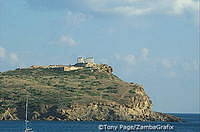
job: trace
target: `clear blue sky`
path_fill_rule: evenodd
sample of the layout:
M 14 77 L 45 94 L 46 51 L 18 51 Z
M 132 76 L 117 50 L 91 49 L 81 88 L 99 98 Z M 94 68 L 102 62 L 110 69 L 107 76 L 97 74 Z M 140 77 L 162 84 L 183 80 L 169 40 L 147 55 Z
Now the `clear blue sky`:
M 98 63 L 109 63 L 114 69 L 114 73 L 126 81 L 139 83 L 144 85 L 146 91 L 151 98 L 154 104 L 153 109 L 157 111 L 168 112 L 200 112 L 199 91 L 199 30 L 198 8 L 199 0 L 101 0 L 4 0 L 0 0 L 0 72 L 21 67 L 26 67 L 32 65 L 65 64 L 72 64 L 76 62 L 76 57 L 81 56 L 93 56 Z

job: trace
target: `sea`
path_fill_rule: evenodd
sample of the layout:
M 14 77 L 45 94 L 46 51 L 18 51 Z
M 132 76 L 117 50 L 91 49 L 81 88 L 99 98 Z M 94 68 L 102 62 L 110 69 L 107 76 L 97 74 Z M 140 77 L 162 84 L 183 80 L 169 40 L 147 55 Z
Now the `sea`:
M 106 132 L 118 131 L 125 132 L 135 131 L 144 132 L 168 132 L 166 131 L 173 132 L 200 132 L 200 114 L 181 114 L 175 113 L 177 114 L 171 114 L 181 118 L 182 118 L 183 122 L 134 122 L 114 121 L 30 121 L 29 123 L 29 127 L 33 128 L 33 132 L 99 132 L 97 131 Z M 24 130 L 25 126 L 24 121 L 0 121 L 0 132 L 24 132 Z

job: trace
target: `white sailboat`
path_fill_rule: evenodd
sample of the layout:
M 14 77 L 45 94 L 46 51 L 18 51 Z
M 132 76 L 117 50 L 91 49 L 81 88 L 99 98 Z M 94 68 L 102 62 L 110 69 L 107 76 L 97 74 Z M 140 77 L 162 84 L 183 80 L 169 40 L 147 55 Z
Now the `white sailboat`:
M 28 121 L 29 123 L 28 118 L 28 98 L 27 96 L 26 103 L 26 113 L 25 126 L 25 132 L 33 132 L 33 129 L 32 128 L 28 126 Z

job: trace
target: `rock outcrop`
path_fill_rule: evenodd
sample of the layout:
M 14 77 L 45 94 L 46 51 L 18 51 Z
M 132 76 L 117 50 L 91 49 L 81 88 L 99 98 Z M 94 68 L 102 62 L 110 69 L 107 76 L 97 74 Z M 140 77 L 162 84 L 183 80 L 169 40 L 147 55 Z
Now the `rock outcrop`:
M 18 120 L 19 119 L 16 114 L 16 108 L 11 109 L 13 108 L 9 108 L 7 109 L 3 112 L 0 114 L 0 120 Z
M 125 105 L 121 105 L 114 102 L 105 103 L 97 102 L 96 103 L 92 103 L 87 105 L 82 105 L 78 104 L 74 105 L 69 108 L 65 109 L 58 109 L 58 113 L 64 117 L 64 120 L 81 121 L 179 121 L 180 119 L 173 116 L 156 112 L 153 112 L 149 109 L 147 109 L 141 110 L 129 107 L 128 107 Z
M 113 68 L 110 66 L 106 64 L 89 64 L 85 66 L 90 67 L 94 69 L 94 70 L 98 70 L 99 72 L 103 72 L 112 73 L 113 72 Z

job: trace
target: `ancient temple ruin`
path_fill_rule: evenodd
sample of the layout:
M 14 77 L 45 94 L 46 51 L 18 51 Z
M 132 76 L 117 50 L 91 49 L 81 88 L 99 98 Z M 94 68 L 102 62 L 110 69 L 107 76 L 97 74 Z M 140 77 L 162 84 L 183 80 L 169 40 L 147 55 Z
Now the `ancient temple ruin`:
M 88 57 L 86 58 L 82 57 L 78 57 L 77 59 L 77 63 L 95 63 L 94 60 L 94 58 L 92 57 Z

